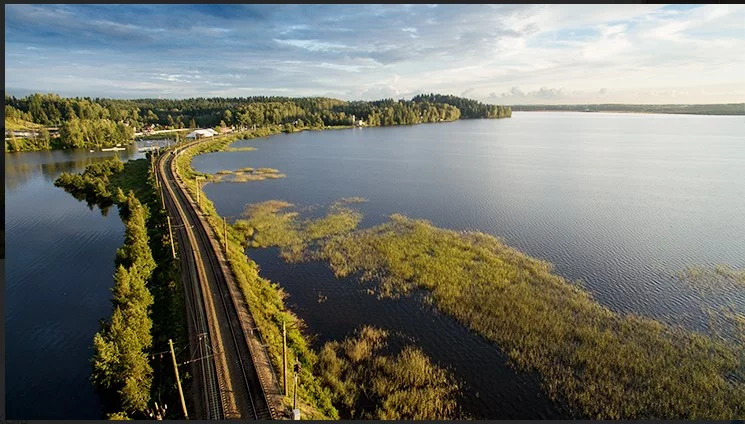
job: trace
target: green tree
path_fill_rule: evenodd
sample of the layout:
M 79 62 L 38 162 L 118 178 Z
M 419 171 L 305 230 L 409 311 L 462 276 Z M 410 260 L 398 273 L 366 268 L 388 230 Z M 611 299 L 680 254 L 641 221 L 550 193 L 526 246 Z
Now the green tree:
M 42 128 L 40 132 L 39 141 L 41 143 L 41 147 L 47 150 L 50 146 L 51 139 L 49 131 L 45 128 Z
M 84 143 L 83 132 L 80 125 L 80 120 L 76 119 L 72 119 L 62 124 L 60 128 L 60 137 L 62 142 L 65 146 L 72 147 L 83 147 Z

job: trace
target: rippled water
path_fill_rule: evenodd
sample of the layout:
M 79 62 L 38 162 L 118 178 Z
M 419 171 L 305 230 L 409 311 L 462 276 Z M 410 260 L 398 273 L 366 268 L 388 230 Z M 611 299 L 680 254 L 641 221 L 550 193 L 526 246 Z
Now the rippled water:
M 207 172 L 251 166 L 278 168 L 287 178 L 240 184 L 232 183 L 209 184 L 204 189 L 221 214 L 237 218 L 246 204 L 271 199 L 287 200 L 301 206 L 323 207 L 343 196 L 364 196 L 370 201 L 358 206 L 365 214 L 363 227 L 383 222 L 391 212 L 430 220 L 437 226 L 458 229 L 477 229 L 503 238 L 509 245 L 555 264 L 556 272 L 570 280 L 581 280 L 600 302 L 620 312 L 633 312 L 698 329 L 702 316 L 694 294 L 672 276 L 688 265 L 726 264 L 745 269 L 745 118 L 737 117 L 668 115 L 515 112 L 511 119 L 462 121 L 402 127 L 354 129 L 281 135 L 237 143 L 257 147 L 257 151 L 212 153 L 195 158 L 195 168 Z M 263 275 L 287 288 L 293 306 L 320 342 L 345 336 L 362 324 L 374 324 L 401 334 L 399 343 L 411 338 L 441 365 L 451 367 L 466 386 L 462 405 L 475 417 L 508 418 L 558 417 L 564 414 L 543 395 L 532 376 L 512 373 L 498 349 L 422 304 L 417 297 L 393 301 L 379 301 L 364 292 L 357 282 L 334 279 L 325 264 L 282 264 L 273 249 L 247 252 L 261 265 Z M 329 297 L 319 304 L 318 292 Z M 733 299 L 745 306 L 745 298 Z
M 6 416 L 11 419 L 102 419 L 102 404 L 89 381 L 92 337 L 98 329 L 98 321 L 111 314 L 110 292 L 115 252 L 122 242 L 124 228 L 115 206 L 108 209 L 104 215 L 100 209 L 77 200 L 52 184 L 61 172 L 81 172 L 87 164 L 115 157 L 115 152 L 91 153 L 84 149 L 71 151 L 5 153 L 5 324 Z M 128 151 L 117 152 L 122 161 L 143 156 L 131 147 Z

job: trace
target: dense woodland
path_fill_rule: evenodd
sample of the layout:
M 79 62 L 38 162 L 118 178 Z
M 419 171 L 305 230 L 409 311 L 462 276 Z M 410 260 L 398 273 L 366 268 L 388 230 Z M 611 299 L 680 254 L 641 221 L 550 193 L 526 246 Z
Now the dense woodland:
M 487 118 L 491 119 L 511 117 L 511 110 L 510 106 L 505 106 L 486 104 L 471 99 L 449 95 L 429 94 L 415 96 L 412 100 L 413 102 L 436 103 L 448 104 L 457 107 L 461 113 L 461 118 L 468 119 L 478 119 Z
M 167 348 L 167 340 L 172 338 L 179 347 L 187 344 L 183 293 L 178 282 L 179 272 L 172 257 L 166 222 L 166 213 L 160 206 L 148 160 L 140 159 L 123 163 L 117 158 L 91 164 L 80 174 L 62 173 L 55 183 L 77 198 L 99 206 L 103 214 L 113 203 L 118 206 L 120 215 L 125 225 L 124 244 L 117 250 L 112 293 L 113 310 L 110 319 L 101 322 L 101 328 L 93 337 L 92 380 L 102 396 L 109 419 L 144 418 L 153 401 L 178 405 L 172 366 L 160 357 L 151 354 L 153 350 L 162 351 Z M 174 408 L 171 417 L 179 414 Z
M 244 128 L 283 124 L 288 130 L 360 124 L 360 120 L 367 126 L 385 126 L 456 120 L 460 118 L 502 118 L 511 116 L 510 107 L 489 105 L 458 97 L 436 95 L 418 96 L 411 100 L 347 101 L 321 97 L 293 98 L 286 97 L 196 98 L 179 100 L 165 99 L 144 99 L 126 100 L 91 98 L 64 98 L 54 94 L 34 94 L 20 98 L 5 95 L 6 128 L 31 129 L 44 127 L 59 128 L 59 137 L 54 137 L 38 129 L 30 139 L 18 140 L 13 137 L 6 141 L 6 150 L 36 150 L 52 148 L 99 147 L 129 142 L 136 132 L 151 125 L 155 128 L 240 127 Z

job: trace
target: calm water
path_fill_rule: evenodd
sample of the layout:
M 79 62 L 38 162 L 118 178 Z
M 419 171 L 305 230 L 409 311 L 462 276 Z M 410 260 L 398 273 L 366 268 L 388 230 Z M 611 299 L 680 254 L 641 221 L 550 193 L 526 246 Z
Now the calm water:
M 722 264 L 745 268 L 745 118 L 667 115 L 517 112 L 511 119 L 463 121 L 405 127 L 355 129 L 282 135 L 237 143 L 257 147 L 258 151 L 213 153 L 195 158 L 195 168 L 207 172 L 251 166 L 279 168 L 287 178 L 240 184 L 230 183 L 211 184 L 204 188 L 221 214 L 237 218 L 247 203 L 280 198 L 323 214 L 323 208 L 340 197 L 362 196 L 370 200 L 359 207 L 365 214 L 363 228 L 385 221 L 391 212 L 431 220 L 435 225 L 455 229 L 476 229 L 493 234 L 530 255 L 555 263 L 556 272 L 571 280 L 581 280 L 600 302 L 620 312 L 632 312 L 699 329 L 702 317 L 695 294 L 672 277 L 686 266 Z M 562 417 L 561 409 L 547 400 L 534 376 L 513 372 L 498 349 L 426 306 L 417 297 L 380 301 L 367 294 L 357 282 L 335 279 L 326 265 L 318 263 L 290 265 L 282 263 L 273 249 L 248 251 L 261 266 L 263 275 L 279 283 L 290 292 L 290 304 L 306 322 L 317 343 L 345 337 L 362 324 L 374 324 L 394 332 L 393 346 L 414 342 L 440 364 L 451 368 L 464 385 L 462 405 L 473 417 L 494 418 Z M 743 308 L 745 298 L 731 299 Z M 329 299 L 319 303 L 319 294 Z
M 61 172 L 80 172 L 90 163 L 111 158 L 118 154 L 123 161 L 144 156 L 131 146 L 128 151 L 90 153 L 86 150 L 12 153 L 5 153 L 5 230 L 6 239 L 5 291 L 6 417 L 13 419 L 101 419 L 103 415 L 102 405 L 89 381 L 92 338 L 98 328 L 98 321 L 111 315 L 110 292 L 115 252 L 122 242 L 124 228 L 115 205 L 103 213 L 99 208 L 77 200 L 53 183 Z

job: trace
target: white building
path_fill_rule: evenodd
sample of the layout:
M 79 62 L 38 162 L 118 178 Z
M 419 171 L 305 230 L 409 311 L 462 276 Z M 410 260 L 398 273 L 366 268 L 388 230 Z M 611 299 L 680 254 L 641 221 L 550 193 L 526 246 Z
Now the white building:
M 187 140 L 188 139 L 194 139 L 206 137 L 211 137 L 218 134 L 217 132 L 212 129 L 198 129 L 186 135 Z

